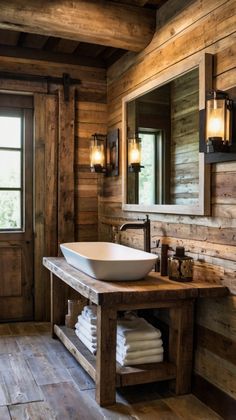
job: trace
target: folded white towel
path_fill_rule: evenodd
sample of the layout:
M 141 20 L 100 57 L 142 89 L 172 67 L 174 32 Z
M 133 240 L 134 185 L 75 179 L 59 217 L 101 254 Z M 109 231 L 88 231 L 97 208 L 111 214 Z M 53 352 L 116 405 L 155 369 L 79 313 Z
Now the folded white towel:
M 124 340 L 121 336 L 117 336 L 117 347 L 121 349 L 123 351 L 129 352 L 133 352 L 141 350 L 151 349 L 155 349 L 163 346 L 163 342 L 162 339 L 147 340 L 143 341 L 143 340 L 138 341 L 133 341 L 126 344 L 127 342 L 125 338 Z
M 117 321 L 117 341 L 120 335 L 127 342 L 124 344 L 128 344 L 132 341 L 159 339 L 161 336 L 161 332 L 150 324 L 143 318 L 135 318 L 130 320 L 122 319 Z
M 93 335 L 95 334 L 96 335 L 97 328 L 96 325 L 92 325 L 91 323 L 87 322 L 87 321 L 81 314 L 78 318 L 78 321 L 76 325 L 78 324 L 83 326 L 85 329 Z
M 124 351 L 122 352 L 118 346 L 116 349 L 117 354 L 121 357 L 127 360 L 137 359 L 143 357 L 155 355 L 163 354 L 164 350 L 163 347 L 156 348 L 138 351 L 128 352 Z
M 85 327 L 81 322 L 77 322 L 75 325 L 75 328 L 80 331 L 82 331 L 85 336 L 92 342 L 98 341 L 97 340 L 97 330 L 94 330 L 92 331 Z
M 97 341 L 97 334 L 93 335 L 86 329 L 80 324 L 77 323 L 76 325 L 76 329 L 82 333 L 86 338 L 86 339 L 90 341 L 90 343 L 95 343 L 96 345 Z
M 163 352 L 162 354 L 149 356 L 137 358 L 135 359 L 128 359 L 119 356 L 119 354 L 116 355 L 116 359 L 119 364 L 123 366 L 134 365 L 144 364 L 151 363 L 155 363 L 162 362 L 163 360 Z
M 84 307 L 82 313 L 83 316 L 88 319 L 91 320 L 95 321 L 97 318 L 97 307 L 94 305 L 88 305 Z
M 75 332 L 78 337 L 85 346 L 89 349 L 91 353 L 95 355 L 97 350 L 97 345 L 95 343 L 91 343 L 84 335 L 83 333 L 76 329 Z

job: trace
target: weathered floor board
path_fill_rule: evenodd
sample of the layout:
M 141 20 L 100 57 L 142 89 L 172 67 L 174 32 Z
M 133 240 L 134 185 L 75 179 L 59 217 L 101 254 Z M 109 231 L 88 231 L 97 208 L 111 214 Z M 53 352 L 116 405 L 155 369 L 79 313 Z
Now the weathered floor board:
M 122 388 L 117 391 L 117 404 L 104 408 L 98 406 L 95 400 L 95 387 L 94 383 L 84 370 L 79 366 L 72 356 L 59 341 L 51 339 L 49 323 L 19 323 L 17 324 L 0 324 L 0 420 L 7 420 L 130 420 L 154 420 L 158 418 L 162 420 L 176 420 L 180 419 L 193 420 L 219 420 L 220 417 L 191 394 L 177 397 L 165 391 L 162 385 L 150 384 Z
M 11 419 L 8 408 L 6 406 L 2 406 L 1 408 L 0 406 L 0 419 L 3 420 L 11 420 Z
M 37 401 L 42 400 L 42 395 L 41 391 L 39 387 L 35 382 L 31 372 L 22 354 L 5 354 L 0 356 L 0 405 L 8 405 L 27 402 L 33 401 Z

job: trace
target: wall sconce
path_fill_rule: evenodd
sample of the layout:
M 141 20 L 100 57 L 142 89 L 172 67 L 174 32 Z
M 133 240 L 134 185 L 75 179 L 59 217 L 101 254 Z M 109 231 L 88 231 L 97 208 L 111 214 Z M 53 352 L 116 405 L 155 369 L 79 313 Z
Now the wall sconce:
M 107 176 L 119 176 L 119 129 L 115 129 L 106 135 L 96 133 L 92 135 L 90 143 L 90 168 L 91 172 L 103 173 Z
M 233 100 L 230 99 L 227 92 L 214 90 L 207 93 L 206 100 L 205 122 L 203 130 L 205 134 L 203 140 L 200 145 L 200 151 L 205 152 L 205 159 L 207 163 L 221 162 L 222 161 L 236 160 L 236 148 L 232 138 L 233 128 L 233 116 L 234 106 Z
M 141 167 L 141 139 L 136 135 L 133 137 L 128 139 L 128 168 L 129 172 L 136 172 L 134 173 L 140 172 L 143 167 L 142 165 Z

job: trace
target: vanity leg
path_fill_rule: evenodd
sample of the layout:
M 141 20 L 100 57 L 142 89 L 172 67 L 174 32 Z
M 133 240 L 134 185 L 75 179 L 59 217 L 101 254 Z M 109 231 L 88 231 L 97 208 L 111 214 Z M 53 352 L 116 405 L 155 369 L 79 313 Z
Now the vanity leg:
M 54 332 L 54 324 L 61 325 L 65 324 L 65 287 L 64 283 L 50 272 L 51 295 L 51 334 L 53 338 L 57 338 Z
M 191 389 L 192 362 L 193 356 L 193 335 L 194 313 L 194 300 L 186 300 L 181 303 L 181 306 L 171 308 L 169 312 L 170 316 L 169 346 L 169 355 L 170 361 L 176 363 L 176 380 L 171 383 L 171 387 L 177 395 L 182 394 L 189 393 Z
M 106 406 L 114 404 L 116 400 L 116 340 L 117 318 L 117 311 L 113 309 L 97 306 L 97 345 L 98 343 L 96 361 L 96 400 L 99 405 Z

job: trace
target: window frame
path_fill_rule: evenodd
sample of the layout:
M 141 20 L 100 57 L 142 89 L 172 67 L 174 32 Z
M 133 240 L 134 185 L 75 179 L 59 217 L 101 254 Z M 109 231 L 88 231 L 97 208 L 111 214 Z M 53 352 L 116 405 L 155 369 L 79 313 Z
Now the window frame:
M 20 226 L 13 228 L 0 227 L 0 233 L 24 232 L 25 230 L 25 175 L 24 177 L 25 171 L 25 160 L 24 156 L 25 150 L 25 137 L 24 132 L 25 134 L 24 110 L 20 108 L 16 108 L 4 106 L 0 106 L 0 116 L 13 117 L 17 117 L 21 119 L 20 147 L 4 147 L 0 146 L 0 151 L 19 151 L 21 155 L 20 158 L 20 166 L 21 164 L 20 173 L 20 187 L 0 187 L 0 191 L 20 191 Z

